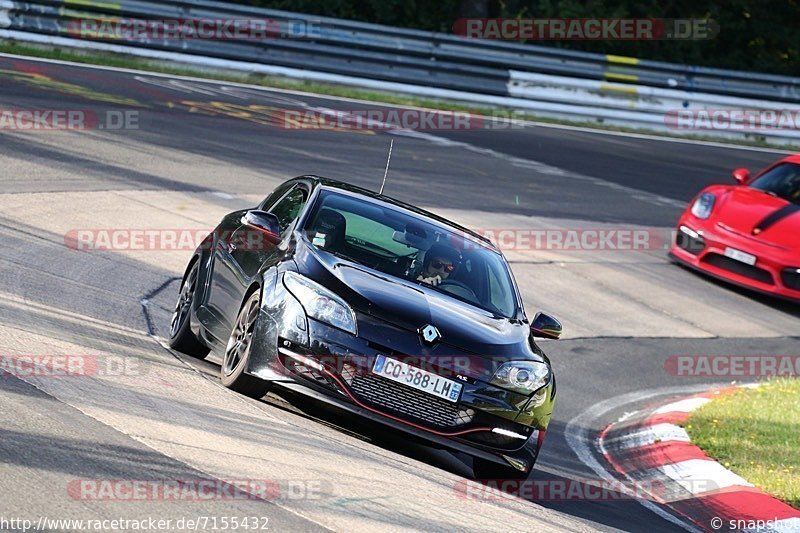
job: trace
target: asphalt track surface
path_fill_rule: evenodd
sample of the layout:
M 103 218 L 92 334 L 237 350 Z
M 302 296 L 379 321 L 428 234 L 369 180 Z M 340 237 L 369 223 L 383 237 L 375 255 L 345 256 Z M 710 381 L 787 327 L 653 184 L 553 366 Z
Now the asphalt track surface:
M 24 132 L 0 130 L 0 280 L 0 355 L 82 354 L 103 365 L 118 358 L 137 362 L 131 371 L 65 378 L 4 376 L 0 381 L 0 518 L 76 518 L 226 516 L 267 516 L 272 530 L 399 529 L 673 531 L 687 526 L 658 506 L 627 499 L 566 498 L 483 502 L 460 496 L 455 487 L 470 476 L 468 459 L 414 443 L 285 393 L 255 402 L 226 391 L 218 384 L 219 358 L 199 362 L 165 349 L 162 344 L 179 277 L 190 252 L 129 250 L 80 252 L 65 246 L 65 234 L 77 228 L 212 228 L 223 213 L 254 204 L 283 179 L 302 174 L 318 174 L 377 189 L 390 137 L 396 142 L 386 193 L 480 228 L 648 228 L 668 231 L 684 206 L 705 184 L 728 181 L 731 168 L 743 166 L 758 171 L 781 153 L 531 125 L 494 130 L 416 132 L 287 130 L 276 125 L 276 110 L 317 108 L 352 110 L 376 108 L 375 104 L 0 56 L 0 109 L 138 111 L 138 129 Z M 799 308 L 714 282 L 669 263 L 663 250 L 584 252 L 518 249 L 507 252 L 530 313 L 548 308 L 566 323 L 563 341 L 544 343 L 558 377 L 558 403 L 534 479 L 580 483 L 605 478 L 607 466 L 592 444 L 596 433 L 623 414 L 665 399 L 730 382 L 732 378 L 672 376 L 664 367 L 669 355 L 796 354 Z M 319 482 L 321 495 L 227 502 L 89 501 L 70 495 L 69 483 L 84 479 L 165 480 L 198 478 Z

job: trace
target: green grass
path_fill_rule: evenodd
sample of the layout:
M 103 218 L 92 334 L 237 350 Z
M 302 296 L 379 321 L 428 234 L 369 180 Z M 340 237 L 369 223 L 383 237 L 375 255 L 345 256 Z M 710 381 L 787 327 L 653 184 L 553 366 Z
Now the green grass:
M 800 378 L 781 378 L 769 381 L 754 389 L 745 389 L 715 399 L 693 413 L 687 423 L 686 428 L 692 440 L 710 456 L 751 483 L 800 510 Z
M 40 46 L 0 41 L 0 53 L 5 53 L 90 64 L 225 81 L 244 83 L 268 87 L 398 105 L 402 105 L 449 111 L 459 111 L 498 117 L 507 117 L 550 124 L 589 128 L 597 130 L 653 135 L 660 137 L 705 141 L 744 146 L 759 147 L 796 151 L 797 146 L 790 143 L 780 144 L 759 139 L 731 139 L 707 135 L 677 135 L 666 132 L 604 124 L 596 121 L 574 121 L 538 116 L 533 114 L 451 101 L 428 99 L 395 93 L 360 89 L 342 85 L 321 83 L 266 76 L 257 74 L 248 74 L 227 70 L 177 66 L 172 62 L 149 60 L 120 54 L 77 51 L 50 46 Z

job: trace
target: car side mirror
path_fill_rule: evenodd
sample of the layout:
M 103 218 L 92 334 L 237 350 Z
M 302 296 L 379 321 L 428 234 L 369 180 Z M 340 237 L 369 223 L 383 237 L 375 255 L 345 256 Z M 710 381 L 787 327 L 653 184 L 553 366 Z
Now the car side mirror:
M 530 328 L 534 337 L 550 339 L 559 339 L 563 331 L 562 323 L 555 318 L 548 314 L 539 311 L 535 316 Z
M 263 232 L 265 240 L 273 245 L 277 245 L 280 241 L 281 230 L 279 220 L 274 214 L 260 210 L 250 210 L 243 215 L 241 219 L 241 223 L 247 226 L 254 228 Z
M 745 184 L 749 180 L 750 174 L 749 170 L 745 168 L 738 168 L 733 171 L 732 174 L 733 179 L 740 184 Z

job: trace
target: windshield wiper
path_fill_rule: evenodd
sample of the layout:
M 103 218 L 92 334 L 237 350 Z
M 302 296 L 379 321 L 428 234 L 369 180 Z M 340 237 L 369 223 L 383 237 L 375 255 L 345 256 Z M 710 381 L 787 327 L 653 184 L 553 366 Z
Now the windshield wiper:
M 345 254 L 323 248 L 318 248 L 318 249 L 330 254 L 341 259 L 343 259 L 352 262 L 357 262 L 354 258 L 350 257 Z M 339 266 L 338 262 L 335 266 Z

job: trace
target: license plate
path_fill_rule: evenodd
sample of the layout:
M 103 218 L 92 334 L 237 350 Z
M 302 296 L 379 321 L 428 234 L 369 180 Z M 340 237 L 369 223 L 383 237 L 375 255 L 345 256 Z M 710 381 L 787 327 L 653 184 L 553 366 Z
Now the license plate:
M 725 256 L 730 258 L 741 262 L 751 266 L 755 265 L 758 257 L 730 247 L 727 247 L 724 252 Z
M 457 402 L 462 389 L 462 384 L 442 377 L 430 372 L 412 366 L 400 361 L 378 354 L 372 369 L 373 373 L 385 378 L 405 385 L 451 402 Z

